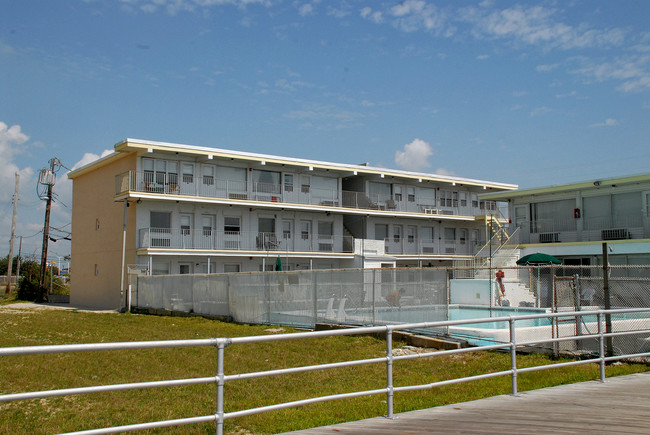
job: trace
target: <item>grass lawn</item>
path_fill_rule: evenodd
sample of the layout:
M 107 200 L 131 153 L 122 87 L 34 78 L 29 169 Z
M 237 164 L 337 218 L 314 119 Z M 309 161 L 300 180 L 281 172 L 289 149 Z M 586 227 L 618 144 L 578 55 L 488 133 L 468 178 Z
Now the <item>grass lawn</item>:
M 0 358 L 0 394 L 109 384 L 213 376 L 216 372 L 216 348 L 185 348 L 180 349 L 112 351 L 4 357 Z M 83 395 L 0 403 L 0 433 L 55 433 L 213 414 L 215 410 L 216 387 L 212 385 L 192 386 Z M 276 334 L 266 326 L 236 325 L 194 317 L 160 317 L 128 314 L 79 312 L 55 310 L 11 309 L 5 307 L 0 310 L 0 347 L 84 343 L 184 339 Z M 225 384 L 225 412 L 330 394 L 385 387 L 385 365 L 380 364 L 271 378 L 235 381 Z M 365 358 L 385 356 L 385 342 L 372 337 L 330 337 L 313 340 L 288 341 L 250 345 L 233 345 L 226 348 L 225 373 L 230 374 Z M 224 427 L 227 434 L 262 434 L 282 432 L 384 415 L 386 411 L 385 395 L 336 401 L 227 420 Z M 396 362 L 394 368 L 394 386 L 417 384 L 510 368 L 509 354 L 496 352 L 477 352 L 472 354 Z M 510 393 L 510 377 L 501 377 L 482 381 L 395 395 L 395 413 Z M 556 385 L 597 379 L 600 373 L 597 364 L 580 366 L 519 375 L 519 391 Z M 645 364 L 618 364 L 607 367 L 607 377 L 649 370 Z M 153 431 L 163 433 L 214 433 L 214 423 Z M 519 367 L 552 363 L 546 355 L 523 355 L 518 358 Z

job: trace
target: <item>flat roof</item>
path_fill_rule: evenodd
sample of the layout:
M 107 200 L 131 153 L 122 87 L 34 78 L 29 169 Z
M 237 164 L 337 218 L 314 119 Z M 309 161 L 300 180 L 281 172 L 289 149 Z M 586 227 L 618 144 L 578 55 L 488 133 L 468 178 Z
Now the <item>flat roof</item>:
M 154 150 L 202 155 L 209 159 L 215 157 L 306 167 L 325 169 L 362 174 L 375 174 L 387 176 L 395 176 L 421 180 L 443 182 L 452 184 L 456 183 L 465 185 L 482 187 L 486 189 L 512 190 L 517 189 L 517 185 L 513 184 L 421 172 L 417 172 L 360 165 L 337 163 L 298 158 L 286 157 L 257 153 L 221 149 L 216 148 L 128 138 L 115 144 L 115 152 L 123 152 L 156 151 Z
M 518 197 L 546 194 L 567 192 L 581 190 L 593 190 L 627 185 L 640 184 L 650 182 L 650 174 L 640 174 L 613 178 L 601 179 L 597 179 L 562 185 L 557 185 L 537 188 L 523 189 L 505 192 L 486 193 L 480 195 L 481 198 L 489 200 L 505 200 Z

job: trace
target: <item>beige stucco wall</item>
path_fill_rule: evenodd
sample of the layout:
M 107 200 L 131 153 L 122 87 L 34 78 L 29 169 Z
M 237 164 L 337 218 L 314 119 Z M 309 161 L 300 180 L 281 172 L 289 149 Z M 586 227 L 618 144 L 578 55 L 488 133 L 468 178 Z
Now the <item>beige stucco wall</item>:
M 73 181 L 73 204 L 72 213 L 71 276 L 70 303 L 74 305 L 110 309 L 120 308 L 120 303 L 124 202 L 115 202 L 115 176 L 136 168 L 136 155 L 133 153 L 75 177 Z M 126 264 L 133 264 L 135 260 L 135 237 L 136 208 L 134 203 L 127 210 Z

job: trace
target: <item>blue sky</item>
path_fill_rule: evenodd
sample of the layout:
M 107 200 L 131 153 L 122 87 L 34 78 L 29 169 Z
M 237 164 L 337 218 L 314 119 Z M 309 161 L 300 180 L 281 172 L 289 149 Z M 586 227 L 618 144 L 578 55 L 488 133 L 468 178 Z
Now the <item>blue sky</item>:
M 17 233 L 24 236 L 23 254 L 39 256 L 45 204 L 36 197 L 37 173 L 55 156 L 69 169 L 96 158 L 125 137 L 156 140 L 346 163 L 368 162 L 372 165 L 449 174 L 534 187 L 650 172 L 650 2 L 644 1 L 444 1 L 168 0 L 32 0 L 2 2 L 0 17 L 0 155 L 5 163 L 0 172 L 0 243 L 8 251 L 15 172 L 21 173 Z M 52 224 L 64 233 L 70 230 L 71 185 L 60 168 Z M 50 244 L 52 256 L 69 254 L 69 245 L 62 240 Z

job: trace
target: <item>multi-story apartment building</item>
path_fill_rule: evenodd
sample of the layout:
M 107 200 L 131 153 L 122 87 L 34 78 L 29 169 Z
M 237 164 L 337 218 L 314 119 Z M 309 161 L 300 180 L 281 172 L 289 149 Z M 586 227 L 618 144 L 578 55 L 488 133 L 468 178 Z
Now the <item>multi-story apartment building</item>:
M 521 256 L 540 251 L 562 258 L 564 265 L 601 265 L 602 243 L 607 241 L 609 263 L 613 265 L 629 265 L 650 264 L 650 174 L 595 180 L 579 183 L 481 195 L 483 200 L 508 202 L 509 215 L 512 222 L 511 233 L 518 228 Z
M 487 224 L 498 212 L 494 201 L 479 200 L 480 193 L 517 189 L 516 185 L 359 165 L 334 163 L 186 145 L 127 139 L 115 145 L 114 153 L 68 174 L 73 181 L 72 261 L 75 265 L 72 278 L 71 302 L 82 305 L 117 307 L 125 285 L 127 265 L 140 265 L 150 274 L 179 274 L 241 272 L 281 269 L 286 270 L 336 268 L 396 267 L 450 264 L 454 260 L 470 258 L 487 237 Z

